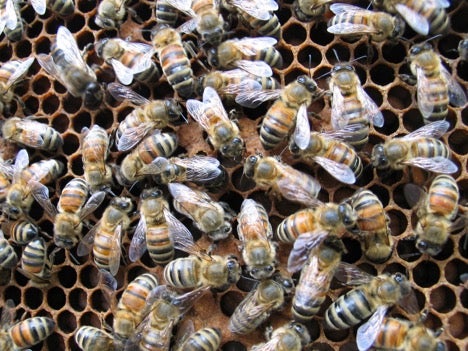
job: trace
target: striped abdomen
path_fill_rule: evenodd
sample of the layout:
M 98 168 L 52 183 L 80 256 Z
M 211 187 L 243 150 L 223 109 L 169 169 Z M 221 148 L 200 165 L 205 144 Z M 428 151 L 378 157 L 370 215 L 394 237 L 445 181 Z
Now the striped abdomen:
M 185 258 L 179 258 L 172 261 L 167 264 L 164 270 L 164 276 L 166 283 L 174 287 L 179 288 L 191 288 L 198 287 L 202 283 L 199 279 L 199 271 L 201 263 L 199 258 L 194 256 L 190 256 Z
M 369 131 L 369 121 L 368 116 L 364 116 L 364 110 L 361 102 L 357 99 L 356 95 L 353 94 L 348 96 L 344 96 L 344 116 L 348 121 L 347 125 L 359 125 L 360 129 L 351 133 L 343 138 L 344 141 L 359 151 L 366 145 L 368 141 Z
M 2 268 L 9 269 L 13 268 L 17 265 L 18 259 L 16 253 L 13 248 L 8 242 L 5 238 L 1 237 L 0 240 L 0 267 Z
M 9 330 L 10 337 L 14 344 L 16 348 L 14 349 L 23 349 L 34 345 L 42 341 L 48 337 L 53 331 L 55 327 L 55 323 L 52 318 L 44 317 L 32 317 L 18 323 L 12 326 Z
M 25 248 L 21 260 L 21 268 L 31 280 L 32 284 L 40 287 L 48 284 L 50 280 L 52 273 L 51 271 L 53 264 L 47 256 L 47 248 L 43 239 L 41 238 L 37 238 L 29 243 Z
M 82 350 L 89 351 L 111 351 L 115 350 L 114 341 L 113 337 L 111 335 L 104 331 L 92 326 L 81 326 L 75 334 L 74 338 L 77 344 Z
M 281 33 L 281 25 L 279 22 L 278 18 L 275 14 L 270 12 L 271 16 L 269 20 L 261 20 L 250 15 L 244 11 L 240 11 L 241 21 L 249 27 L 258 32 L 262 36 L 266 36 L 275 38 L 279 40 Z
M 199 330 L 188 337 L 180 349 L 182 351 L 214 351 L 218 350 L 221 340 L 221 331 L 217 328 L 212 328 L 208 327 Z
M 57 207 L 59 212 L 78 213 L 86 202 L 89 193 L 88 186 L 85 180 L 79 178 L 75 178 L 68 182 L 65 186 L 59 199 Z
M 182 45 L 176 43 L 165 46 L 160 52 L 159 55 L 163 72 L 169 83 L 177 93 L 183 97 L 188 97 L 193 94 L 194 85 L 193 72 L 191 68 L 190 62 Z
M 143 139 L 143 140 L 136 148 L 132 153 L 136 153 L 143 164 L 149 164 L 157 157 L 168 157 L 174 152 L 177 147 L 177 139 L 175 134 L 171 133 L 161 133 L 157 132 Z
M 425 82 L 423 83 L 418 82 L 418 84 L 424 84 L 425 96 L 425 100 L 428 100 L 427 104 L 430 104 L 432 107 L 432 112 L 423 114 L 424 123 L 430 123 L 439 120 L 445 119 L 448 113 L 448 106 L 449 102 L 448 87 L 447 82 L 442 77 L 441 73 L 433 74 L 433 72 L 424 71 L 426 78 Z M 422 97 L 418 96 L 418 106 L 421 102 L 421 98 Z M 425 108 L 420 109 L 422 112 Z
M 166 264 L 172 260 L 174 256 L 174 246 L 172 241 L 170 237 L 169 229 L 167 223 L 149 225 L 147 222 L 146 241 L 147 248 L 150 256 L 154 263 L 163 265 Z
M 329 159 L 341 164 L 347 165 L 353 172 L 356 178 L 360 176 L 363 170 L 363 166 L 360 158 L 357 154 L 355 150 L 344 142 L 336 141 L 332 141 L 328 146 L 325 152 L 322 156 Z
M 255 56 L 254 56 L 249 59 L 263 61 L 265 62 L 272 67 L 279 68 L 277 69 L 282 69 L 283 63 L 283 59 L 281 53 L 273 47 L 268 47 L 266 48 L 258 51 Z
M 365 232 L 373 232 L 381 230 L 387 226 L 387 217 L 382 204 L 378 197 L 369 190 L 362 190 L 351 197 L 351 205 L 357 216 L 357 223 L 356 221 L 358 231 Z
M 278 240 L 284 243 L 293 243 L 299 235 L 317 229 L 318 223 L 314 213 L 314 209 L 308 208 L 299 211 L 287 217 L 278 225 L 277 230 L 277 234 Z
M 287 107 L 284 101 L 278 98 L 272 105 L 263 119 L 260 131 L 260 139 L 262 144 L 265 149 L 272 149 L 284 140 L 290 133 L 294 125 L 297 113 L 297 109 Z
M 156 3 L 155 10 L 156 22 L 159 24 L 166 24 L 174 28 L 178 18 L 178 10 L 174 8 L 174 7 L 170 5 L 164 0 L 157 0 Z
M 443 157 L 449 159 L 451 154 L 450 150 L 446 144 L 442 141 L 434 138 L 419 138 L 411 142 L 411 147 L 410 151 L 411 155 L 411 158 L 420 157 L 428 158 L 439 157 Z
M 373 345 L 375 348 L 379 348 L 395 350 L 401 351 L 405 350 L 407 333 L 410 327 L 412 327 L 412 323 L 404 320 L 392 318 L 385 318 L 380 325 L 379 331 L 374 341 Z
M 75 12 L 75 8 L 73 0 L 47 0 L 47 7 L 53 12 L 62 17 L 66 17 L 71 15 Z
M 39 229 L 33 224 L 27 220 L 21 219 L 14 222 L 6 224 L 8 227 L 12 240 L 16 243 L 20 245 L 26 245 L 34 239 L 39 236 Z
M 446 175 L 438 175 L 433 181 L 428 192 L 428 212 L 444 216 L 452 220 L 455 217 L 458 210 L 458 203 L 460 195 L 459 193 L 459 189 L 456 182 L 453 177 Z

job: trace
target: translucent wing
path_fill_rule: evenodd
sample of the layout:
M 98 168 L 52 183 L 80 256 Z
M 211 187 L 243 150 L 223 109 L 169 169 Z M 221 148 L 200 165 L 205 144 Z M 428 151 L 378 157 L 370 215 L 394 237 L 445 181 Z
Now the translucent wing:
M 235 99 L 238 104 L 244 107 L 253 108 L 260 106 L 263 102 L 279 98 L 280 94 L 281 94 L 281 90 L 262 90 L 261 84 L 253 81 L 259 85 L 257 87 L 253 83 L 250 88 L 239 92 Z
M 61 70 L 55 63 L 50 55 L 42 54 L 37 54 L 37 59 L 41 67 L 50 75 L 60 82 L 63 86 L 68 87 L 68 83 L 64 81 L 61 77 Z
M 168 225 L 170 236 L 175 248 L 183 251 L 188 252 L 187 250 L 191 250 L 194 245 L 193 237 L 191 233 L 186 226 L 171 213 L 168 209 L 164 209 L 164 213 L 165 219 Z
M 339 35 L 360 34 L 366 34 L 377 33 L 377 29 L 374 27 L 369 25 L 349 23 L 339 23 L 328 27 L 327 30 L 330 33 Z
M 20 180 L 22 171 L 29 165 L 29 157 L 27 152 L 25 149 L 21 149 L 17 154 L 15 160 L 15 162 L 13 166 L 14 171 L 13 174 L 13 182 L 17 184 Z
M 257 37 L 255 38 L 247 37 L 242 39 L 236 40 L 232 40 L 232 42 L 236 47 L 238 49 L 245 55 L 250 56 L 255 56 L 258 52 L 262 50 L 276 45 L 277 41 L 275 38 L 269 37 Z
M 81 210 L 79 215 L 82 220 L 87 217 L 97 209 L 100 205 L 104 199 L 106 195 L 106 191 L 97 191 L 92 194 L 85 204 Z
M 23 61 L 16 67 L 14 71 L 9 78 L 7 82 L 7 86 L 10 87 L 20 78 L 24 75 L 32 64 L 34 60 L 33 56 Z
M 192 17 L 195 17 L 196 15 L 191 8 L 192 0 L 166 0 L 167 3 L 173 7 L 186 14 Z
M 457 172 L 458 168 L 456 164 L 452 161 L 443 157 L 439 156 L 437 157 L 429 158 L 419 157 L 413 158 L 401 163 L 413 166 L 437 173 L 450 174 Z
M 408 140 L 421 138 L 426 137 L 439 138 L 444 135 L 449 128 L 451 124 L 447 121 L 443 120 L 439 120 L 425 125 L 412 132 L 401 138 L 401 140 Z
M 298 236 L 294 243 L 293 247 L 288 258 L 288 262 L 287 266 L 288 272 L 294 273 L 301 270 L 308 258 L 310 250 L 318 245 L 328 234 L 328 232 L 323 230 L 319 230 L 317 231 L 304 233 Z
M 136 42 L 132 42 L 125 40 L 119 40 L 119 45 L 127 51 L 130 51 L 135 53 L 148 54 L 153 54 L 154 52 L 152 45 Z
M 54 219 L 57 214 L 57 210 L 50 200 L 48 188 L 44 185 L 37 181 L 32 179 L 28 182 L 28 186 L 30 187 L 32 194 L 35 199 L 43 208 L 51 219 Z
M 30 0 L 31 4 L 31 5 L 37 14 L 42 15 L 44 15 L 46 10 L 47 1 L 45 0 Z
M 467 102 L 467 98 L 464 90 L 462 86 L 453 78 L 445 67 L 441 64 L 441 72 L 442 76 L 446 79 L 448 87 L 448 91 L 450 102 L 453 106 L 459 107 L 464 106 Z
M 201 287 L 196 289 L 177 296 L 172 299 L 172 303 L 176 306 L 177 306 L 181 315 L 183 315 L 193 306 L 195 302 L 205 294 L 211 288 L 207 287 Z
M 46 125 L 41 123 L 26 119 L 21 121 L 16 122 L 16 126 L 18 130 L 21 130 L 21 137 L 24 144 L 35 147 L 39 148 L 44 145 L 45 141 L 41 135 L 47 135 L 48 129 Z
M 196 122 L 200 124 L 205 131 L 208 131 L 210 127 L 209 119 L 207 115 L 205 113 L 205 106 L 203 102 L 196 100 L 192 99 L 188 99 L 186 103 L 186 107 L 188 112 Z
M 133 77 L 134 73 L 132 69 L 126 66 L 118 60 L 114 59 L 111 59 L 111 64 L 118 79 L 122 84 L 127 85 L 131 84 L 133 80 Z
M 205 104 L 205 108 L 208 108 L 214 111 L 217 116 L 226 121 L 230 121 L 230 120 L 227 113 L 217 92 L 211 87 L 206 87 L 203 94 L 203 103 Z
M 130 261 L 134 262 L 141 258 L 146 250 L 146 233 L 147 229 L 145 217 L 140 214 L 140 219 L 134 232 L 129 248 L 129 257 Z
M 307 114 L 307 108 L 306 104 L 302 104 L 299 108 L 297 113 L 295 129 L 293 135 L 294 141 L 301 150 L 305 150 L 309 144 L 310 140 L 310 127 L 309 120 Z
M 6 1 L 0 10 L 0 33 L 2 33 L 5 27 L 6 27 L 11 30 L 15 28 L 17 24 L 20 19 L 17 18 L 16 12 L 14 8 L 14 5 L 13 0 L 6 0 Z
M 154 124 L 149 122 L 145 123 L 141 123 L 135 127 L 129 127 L 125 129 L 122 134 L 119 138 L 117 145 L 117 149 L 120 151 L 127 151 L 131 149 L 141 141 L 153 128 Z
M 341 262 L 338 267 L 335 276 L 339 281 L 346 285 L 360 285 L 369 283 L 371 280 L 376 278 L 376 277 L 362 270 L 357 266 L 352 264 L 344 263 L 346 262 Z
M 119 224 L 116 228 L 113 235 L 110 249 L 109 266 L 109 270 L 110 272 L 114 277 L 117 273 L 120 265 L 121 247 L 122 225 L 123 224 Z
M 56 44 L 57 48 L 62 50 L 68 62 L 87 71 L 91 76 L 95 77 L 94 73 L 88 66 L 84 61 L 75 39 L 70 31 L 65 26 L 60 26 L 58 29 L 56 39 Z
M 336 179 L 346 184 L 354 184 L 356 180 L 354 173 L 349 166 L 321 156 L 314 157 L 314 161 L 324 168 L 326 171 Z
M 265 21 L 269 20 L 272 17 L 271 12 L 278 10 L 278 5 L 275 1 L 271 0 L 264 1 L 260 2 L 259 1 L 239 0 L 231 0 L 230 4 L 245 12 L 251 16 L 258 19 Z
M 256 303 L 256 289 L 254 289 L 245 297 L 237 307 L 236 310 L 242 310 L 248 312 L 242 315 L 245 325 L 255 325 L 257 319 L 262 319 L 263 315 L 271 310 L 276 303 L 276 301 L 265 302 L 260 304 Z M 233 333 L 239 333 L 239 330 L 231 323 L 229 323 L 229 330 Z M 246 308 L 245 306 L 249 306 L 250 304 L 250 308 Z
M 261 77 L 269 77 L 273 75 L 273 72 L 271 68 L 268 64 L 263 61 L 236 60 L 234 64 L 238 67 L 253 75 Z
M 282 176 L 277 180 L 276 185 L 282 196 L 292 201 L 301 203 L 307 206 L 315 206 L 317 202 L 316 198 L 321 187 L 318 181 L 307 174 L 298 171 L 292 168 L 286 168 L 280 172 L 283 174 L 288 174 L 288 176 Z M 308 181 L 301 182 L 291 181 L 297 178 L 301 179 L 308 178 Z M 281 164 L 279 167 L 284 168 Z M 309 188 L 310 184 L 312 188 Z
M 90 253 L 92 249 L 92 244 L 93 246 L 95 236 L 100 226 L 100 221 L 98 221 L 88 232 L 80 241 L 77 248 L 77 255 L 81 257 L 86 255 Z
M 331 122 L 334 129 L 337 130 L 341 129 L 347 125 L 350 116 L 344 113 L 345 109 L 344 103 L 344 99 L 341 93 L 341 91 L 338 85 L 334 84 L 331 88 L 332 92 L 331 115 Z
M 15 320 L 15 304 L 13 300 L 11 299 L 7 299 L 9 300 L 6 300 L 4 305 L 2 309 L 1 318 L 0 316 L 0 321 L 2 328 L 2 329 L 10 324 Z
M 376 104 L 364 90 L 360 84 L 357 88 L 357 94 L 358 98 L 361 103 L 364 110 L 364 113 L 367 119 L 373 123 L 377 127 L 382 127 L 384 124 L 384 119 L 383 115 Z
M 422 115 L 426 118 L 430 116 L 433 112 L 436 102 L 433 100 L 431 100 L 433 87 L 433 79 L 428 79 L 424 73 L 423 69 L 417 65 L 416 71 L 417 81 L 417 97 L 418 107 Z
M 185 168 L 186 172 L 187 181 L 196 181 L 205 182 L 216 179 L 222 172 L 218 165 L 220 165 L 219 161 L 215 158 L 207 156 L 194 156 L 187 158 L 177 158 L 174 163 Z
M 360 326 L 357 331 L 356 337 L 356 341 L 359 351 L 365 351 L 371 348 L 378 335 L 388 308 L 389 307 L 385 305 L 380 305 L 377 309 L 367 322 Z
M 176 29 L 180 34 L 189 33 L 193 32 L 196 29 L 198 22 L 196 18 L 192 18 L 192 19 L 185 22 Z M 194 12 L 190 12 L 189 16 L 195 16 L 195 14 Z
M 450 7 L 450 1 L 448 0 L 430 0 L 427 2 L 434 6 L 432 7 L 441 8 L 446 8 Z
M 413 30 L 422 35 L 429 35 L 429 29 L 430 25 L 426 17 L 409 7 L 404 4 L 399 3 L 394 5 L 397 11 L 404 19 L 410 26 Z
M 426 197 L 426 192 L 419 186 L 415 184 L 409 183 L 404 186 L 403 190 L 405 198 L 407 202 L 411 207 L 415 207 L 419 205 Z
M 122 85 L 118 83 L 110 83 L 107 87 L 109 92 L 117 101 L 121 101 L 128 100 L 136 105 L 143 105 L 149 103 L 150 101 L 136 92 L 130 88 Z
M 335 139 L 342 141 L 349 139 L 353 134 L 354 133 L 360 131 L 362 127 L 360 124 L 349 124 L 340 129 L 336 130 L 326 131 L 322 133 L 323 136 L 328 138 Z
M 330 5 L 330 9 L 334 14 L 338 14 L 348 12 L 348 13 L 353 12 L 351 13 L 366 11 L 368 10 L 366 10 L 360 7 L 344 3 L 335 3 Z M 369 12 L 371 12 L 371 11 L 367 11 Z
M 83 144 L 88 144 L 87 148 L 88 150 L 87 152 L 82 154 L 83 161 L 84 163 L 91 162 L 95 163 L 98 162 L 102 165 L 102 170 L 104 173 L 104 167 L 106 156 L 107 158 L 108 149 L 105 144 L 101 142 L 97 143 L 94 142 L 95 139 L 101 137 L 95 135 L 100 128 L 98 125 L 94 125 L 90 131 L 87 127 L 83 127 L 81 134 L 84 135 Z

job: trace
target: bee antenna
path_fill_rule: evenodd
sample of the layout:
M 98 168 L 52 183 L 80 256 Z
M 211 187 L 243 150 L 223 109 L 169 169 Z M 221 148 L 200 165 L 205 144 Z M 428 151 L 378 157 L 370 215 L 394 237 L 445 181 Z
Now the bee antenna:
M 308 61 L 309 67 L 308 66 L 309 73 L 309 77 L 313 78 L 312 77 L 311 70 L 312 58 L 310 53 L 308 57 Z
M 336 49 L 333 48 L 332 50 L 333 50 L 335 57 L 336 58 L 339 63 L 340 61 L 340 59 L 338 54 L 336 50 Z
M 188 120 L 182 112 L 181 111 L 180 115 L 183 120 L 188 124 L 190 122 Z
M 363 59 L 367 57 L 367 55 L 362 55 L 364 56 L 361 56 L 352 60 L 351 62 L 350 60 L 350 63 Z
M 284 152 L 287 148 L 287 146 L 285 146 L 279 154 L 280 155 L 277 155 L 281 157 Z
M 442 34 L 437 34 L 433 36 L 426 39 L 423 43 L 426 43 L 434 39 L 442 36 Z
M 317 81 L 331 74 L 332 70 L 328 71 L 328 72 L 323 74 L 316 78 L 314 79 Z

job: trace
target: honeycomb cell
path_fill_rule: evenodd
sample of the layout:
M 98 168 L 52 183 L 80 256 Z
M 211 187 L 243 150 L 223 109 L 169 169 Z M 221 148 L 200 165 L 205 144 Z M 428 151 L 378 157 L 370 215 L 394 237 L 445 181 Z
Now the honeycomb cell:
M 333 349 L 331 345 L 323 343 L 312 343 L 311 346 L 313 350 L 322 351 L 333 351 Z
M 442 285 L 431 291 L 430 297 L 430 301 L 431 305 L 434 309 L 440 313 L 448 313 L 454 309 L 456 302 L 456 296 L 452 289 L 444 285 Z
M 64 350 L 65 346 L 63 338 L 60 334 L 56 333 L 52 333 L 45 341 L 40 343 L 33 347 L 31 347 L 31 350 L 41 350 L 41 348 L 36 348 L 39 347 L 43 344 L 47 345 L 47 349 L 50 350 L 55 350 L 53 349 L 60 350 Z
M 98 285 L 99 281 L 99 274 L 97 268 L 91 265 L 86 265 L 88 266 L 83 267 L 80 273 L 80 280 L 82 285 L 88 289 L 92 289 Z
M 342 240 L 347 250 L 347 252 L 346 253 L 342 255 L 342 261 L 349 263 L 355 263 L 361 258 L 362 254 L 361 247 L 359 242 L 357 239 L 345 237 L 346 238 L 342 238 Z
M 91 124 L 91 116 L 88 112 L 85 112 L 78 114 L 72 118 L 72 129 L 78 133 L 82 133 L 81 132 L 84 126 L 89 128 Z
M 247 349 L 241 342 L 235 341 L 229 341 L 222 345 L 221 348 L 222 351 L 246 351 Z
M 42 99 L 41 104 L 42 109 L 44 113 L 48 115 L 52 115 L 54 113 L 59 110 L 60 105 L 60 101 L 57 96 L 53 95 L 52 95 Z
M 396 64 L 405 62 L 406 54 L 407 51 L 403 43 L 399 42 L 395 44 L 390 42 L 387 42 L 383 44 L 382 49 L 382 55 L 384 60 L 390 63 Z
M 440 253 L 435 256 L 434 255 L 434 259 L 442 261 L 447 259 L 447 258 L 451 257 L 454 251 L 454 244 L 452 238 L 448 238 L 445 244 L 443 245 L 442 250 Z
M 296 24 L 291 24 L 291 25 L 286 28 L 288 29 L 283 30 L 283 32 L 282 37 L 284 41 L 290 45 L 296 46 L 301 44 L 305 41 L 307 37 L 307 33 L 305 29 L 302 25 Z
M 468 317 L 465 313 L 461 312 L 457 312 L 448 319 L 449 329 L 449 333 L 454 337 L 461 340 L 465 340 L 468 335 L 468 331 L 466 327 L 467 324 L 468 326 Z
M 298 52 L 297 56 L 298 62 L 302 63 L 304 67 L 308 69 L 309 67 L 314 68 L 321 64 L 322 59 L 322 55 L 321 53 L 316 47 L 312 46 L 306 46 Z M 285 67 L 287 67 L 286 64 Z
M 108 311 L 110 307 L 110 302 L 105 294 L 102 290 L 97 290 L 92 293 L 91 298 L 91 305 L 94 311 Z
M 354 60 L 358 60 L 362 62 L 366 62 L 366 64 L 370 66 L 371 65 L 377 61 L 379 55 L 376 47 L 368 42 L 364 42 L 366 43 L 359 44 L 354 50 Z
M 460 276 L 468 271 L 468 264 L 464 261 L 461 260 L 457 258 L 455 258 L 446 263 L 446 264 L 444 268 L 445 277 L 447 281 L 451 284 L 455 286 L 458 286 L 461 282 L 462 284 Z
M 43 28 L 43 26 L 42 22 L 38 21 L 34 21 L 36 22 L 30 24 L 26 29 L 27 37 L 33 39 L 33 38 L 37 38 L 41 33 Z
M 254 181 L 252 179 L 248 178 L 244 175 L 243 174 L 243 168 L 239 168 L 234 171 L 234 172 L 232 176 L 232 182 L 235 188 L 240 191 L 243 192 L 253 189 L 256 185 Z
M 449 145 L 451 149 L 460 155 L 466 155 L 468 152 L 468 146 L 466 142 L 467 139 L 468 141 L 468 131 L 464 129 L 460 130 L 456 129 L 458 130 L 453 131 L 448 138 Z
M 396 109 L 400 110 L 408 108 L 411 105 L 412 101 L 411 93 L 407 89 L 399 85 L 397 85 L 390 88 L 387 94 L 387 99 L 391 106 Z M 407 119 L 415 119 L 410 115 L 408 115 Z M 403 116 L 407 116 L 407 112 L 406 114 Z
M 394 133 L 398 130 L 399 126 L 399 120 L 397 115 L 393 112 L 390 110 L 386 109 L 381 111 L 384 117 L 384 126 L 380 128 L 379 128 L 375 126 L 374 127 L 377 131 L 384 134 L 388 136 Z M 368 88 L 365 90 L 369 92 Z M 374 101 L 376 101 L 374 97 L 373 96 Z
M 393 236 L 398 236 L 405 232 L 407 228 L 408 224 L 408 221 L 406 217 L 401 211 L 397 210 L 390 210 L 386 212 L 390 219 L 390 226 L 391 232 Z
M 22 41 L 18 43 L 16 47 L 16 56 L 21 59 L 24 58 L 26 58 L 30 56 L 32 52 L 32 46 L 30 41 Z
M 38 308 L 42 305 L 43 299 L 43 294 L 41 290 L 37 288 L 33 287 L 30 287 L 25 290 L 24 297 L 24 304 L 30 308 L 34 310 Z
M 100 328 L 101 326 L 101 320 L 99 317 L 99 316 L 92 312 L 85 312 L 81 317 L 79 321 L 79 325 L 83 326 L 84 325 L 95 326 L 93 327 Z
M 70 333 L 74 332 L 77 327 L 77 323 L 76 318 L 74 314 L 67 310 L 64 310 L 58 314 L 57 321 L 58 326 L 60 330 L 66 333 Z
M 38 112 L 39 108 L 39 101 L 37 98 L 30 96 L 24 100 L 25 105 L 27 106 L 28 112 L 32 115 L 36 114 Z
M 95 119 L 95 124 L 99 125 L 105 129 L 111 128 L 114 121 L 112 112 L 108 110 L 101 110 L 96 114 Z
M 56 310 L 60 310 L 61 309 L 65 306 L 66 302 L 66 297 L 64 292 L 62 288 L 56 287 L 49 289 L 48 293 L 47 294 L 47 302 L 49 306 Z
M 80 145 L 80 144 L 79 140 L 77 136 L 73 134 L 67 134 L 67 135 L 63 137 L 64 143 L 62 147 L 63 150 L 66 155 L 70 155 L 74 153 L 79 149 Z
M 329 63 L 333 65 L 340 63 L 346 62 L 350 60 L 350 53 L 349 49 L 345 46 L 341 44 L 336 44 L 338 45 L 331 46 L 327 51 L 325 55 L 326 58 Z
M 68 296 L 68 302 L 73 309 L 78 312 L 82 311 L 86 308 L 87 304 L 87 294 L 84 290 L 80 288 L 76 288 L 76 289 L 71 290 Z
M 74 286 L 75 285 L 77 281 L 77 277 L 76 270 L 71 267 L 66 266 L 61 268 L 57 275 L 61 285 L 66 288 L 70 288 Z
M 334 35 L 328 32 L 327 29 L 327 24 L 323 22 L 321 22 L 317 24 L 315 30 L 310 32 L 310 37 L 312 41 L 316 44 L 323 46 L 326 46 L 331 43 L 334 39 Z
M 426 288 L 430 287 L 434 285 L 439 281 L 440 277 L 440 270 L 437 264 L 433 262 L 429 261 L 422 261 L 416 265 L 413 270 L 413 277 L 414 281 L 418 286 Z M 427 273 L 430 272 L 430 274 Z
M 12 47 L 10 46 L 2 46 L 0 52 L 0 60 L 3 64 L 4 63 L 12 59 Z
M 395 72 L 389 65 L 379 64 L 370 69 L 370 74 L 371 80 L 376 84 L 380 86 L 384 86 L 389 84 L 393 82 L 395 78 Z
M 38 75 L 33 81 L 32 84 L 32 88 L 35 94 L 41 95 L 49 91 L 50 87 L 51 89 L 51 84 L 49 79 L 42 75 Z
M 228 292 L 224 294 L 221 298 L 220 307 L 223 314 L 229 317 L 232 315 L 235 309 L 244 298 L 244 297 L 241 293 L 234 291 L 228 291 Z

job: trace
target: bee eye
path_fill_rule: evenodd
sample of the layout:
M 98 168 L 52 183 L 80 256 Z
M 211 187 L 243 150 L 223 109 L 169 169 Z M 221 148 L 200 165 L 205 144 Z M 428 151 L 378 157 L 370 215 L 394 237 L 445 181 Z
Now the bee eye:
M 270 265 L 266 267 L 266 271 L 271 272 L 274 270 L 274 267 Z
M 254 164 L 257 162 L 257 157 L 253 156 L 250 156 L 249 159 L 249 163 Z

